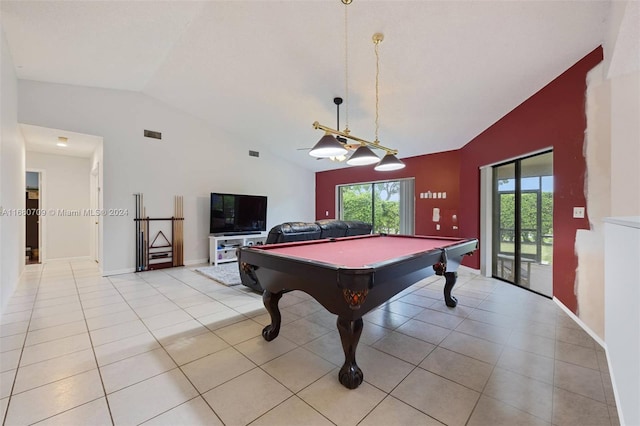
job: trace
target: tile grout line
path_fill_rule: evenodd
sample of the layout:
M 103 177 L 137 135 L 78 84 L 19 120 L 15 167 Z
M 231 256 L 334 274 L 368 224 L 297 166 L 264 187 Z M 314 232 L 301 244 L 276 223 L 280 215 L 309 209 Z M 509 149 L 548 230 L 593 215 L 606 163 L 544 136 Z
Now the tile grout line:
M 450 329 L 449 333 L 436 345 L 434 347 L 419 363 L 415 365 L 413 369 L 396 385 L 393 388 L 388 394 L 388 396 L 392 396 L 391 393 L 400 386 L 405 379 L 412 373 L 418 369 L 420 369 L 435 375 L 451 382 L 457 384 L 473 391 L 477 392 L 476 390 L 472 389 L 467 386 L 452 380 L 441 375 L 420 367 L 420 364 L 426 360 L 435 350 L 442 347 L 440 345 L 455 329 Z M 405 401 L 399 400 L 408 405 L 427 416 L 443 424 L 443 422 L 436 418 L 425 412 L 421 409 L 412 405 Z M 482 395 L 481 391 L 478 399 L 470 412 L 469 416 L 465 422 L 465 426 L 473 414 L 479 400 Z M 471 311 L 472 312 L 478 309 L 477 307 L 473 307 Z M 435 282 L 430 283 L 423 287 L 427 287 L 431 284 L 437 283 Z M 488 293 L 483 300 L 484 301 L 491 293 Z M 464 319 L 468 319 L 470 315 L 467 315 Z M 442 348 L 442 349 L 449 350 L 451 349 Z M 425 324 L 431 324 L 426 322 L 425 322 Z M 469 355 L 459 354 L 465 356 Z M 455 351 L 451 352 L 459 353 Z M 470 357 L 468 357 L 474 359 L 476 358 Z
M 78 297 L 82 312 L 84 321 L 91 347 L 96 368 L 99 375 L 105 401 L 109 415 L 112 425 L 115 424 L 114 422 L 112 413 L 109 401 L 107 397 L 106 389 L 103 382 L 102 373 L 98 364 L 95 349 L 87 321 L 87 320 L 84 314 L 84 308 L 82 300 L 77 284 L 73 267 L 70 262 L 72 275 L 74 280 L 74 283 Z M 80 405 L 72 408 L 76 408 L 87 403 L 89 402 Z
M 4 416 L 2 420 L 2 425 L 5 425 L 8 417 L 11 405 L 11 401 L 13 397 L 13 391 L 17 380 L 20 367 L 20 363 L 24 352 L 26 340 L 28 335 L 34 308 L 40 288 L 42 281 L 42 276 L 44 271 L 45 265 L 43 264 L 39 274 L 38 282 L 32 305 L 31 311 L 24 338 L 20 351 L 20 355 L 16 367 L 16 371 L 8 398 L 6 410 Z
M 247 371 L 216 385 L 214 388 L 210 389 L 205 392 L 206 393 L 223 385 L 253 370 L 258 369 L 266 374 L 286 389 L 293 394 L 292 395 L 274 407 L 273 407 L 260 415 L 255 419 L 251 420 L 250 424 L 254 422 L 280 405 L 294 396 L 298 397 L 302 401 L 325 418 L 327 418 L 322 413 L 318 412 L 315 408 L 311 406 L 305 401 L 301 398 L 297 396 L 297 392 L 292 391 L 285 385 L 276 378 L 270 374 L 259 365 L 249 358 L 235 347 L 236 345 L 230 343 L 222 337 L 216 334 L 215 330 L 211 330 L 197 318 L 192 316 L 194 320 L 203 325 L 205 328 L 225 342 L 229 347 L 233 349 L 245 358 L 255 366 Z M 209 403 L 204 396 L 193 383 L 186 373 L 182 370 L 182 366 L 176 362 L 176 364 L 180 370 L 187 379 L 198 393 L 198 394 L 212 411 L 220 420 L 224 425 L 224 423 L 217 413 Z M 293 342 L 296 346 L 282 354 L 278 356 L 282 356 L 295 350 L 299 348 L 303 348 L 303 346 L 295 342 Z M 251 318 L 237 311 L 236 312 L 241 316 L 245 317 L 245 320 L 250 320 L 257 324 L 261 327 L 265 327 L 264 326 Z M 211 355 L 212 354 L 208 354 L 184 364 L 185 365 Z M 196 289 L 187 283 L 181 280 L 177 280 L 182 283 L 192 288 L 197 291 L 201 290 Z M 245 342 L 254 338 L 255 337 L 250 338 L 236 344 L 240 344 Z M 212 300 L 217 301 L 217 300 L 206 294 L 201 292 L 201 293 L 206 295 L 212 299 Z M 315 381 L 311 383 L 313 383 L 325 376 L 325 374 Z M 333 368 L 327 375 L 336 370 Z M 229 325 L 236 324 L 244 320 L 239 321 Z M 236 310 L 234 308 L 224 305 L 231 309 Z M 306 301 L 301 301 L 297 303 L 303 303 Z M 170 411 L 174 407 L 164 412 Z M 220 352 L 221 351 L 217 351 L 213 353 Z M 168 355 L 173 359 L 169 353 Z M 304 316 L 300 318 L 305 318 Z M 183 308 L 179 308 L 183 310 Z M 319 336 L 319 338 L 323 336 Z
M 227 383 L 247 373 L 252 370 L 259 369 L 271 377 L 279 383 L 286 389 L 290 391 L 285 385 L 281 383 L 274 377 L 273 377 L 267 372 L 259 365 L 249 358 L 242 352 L 235 347 L 237 344 L 240 344 L 252 339 L 253 337 L 250 338 L 237 343 L 236 345 L 230 343 L 222 337 L 215 333 L 215 331 L 210 329 L 205 325 L 197 318 L 190 314 L 193 318 L 193 319 L 204 326 L 208 330 L 219 338 L 251 363 L 255 366 L 251 369 L 225 381 L 210 389 L 203 393 L 206 393 Z M 221 419 L 219 415 L 210 404 L 204 396 L 191 380 L 187 374 L 182 370 L 182 366 L 178 364 L 178 367 L 182 373 L 187 379 L 198 393 L 198 394 L 212 411 L 220 421 L 224 424 L 223 420 Z M 264 326 L 251 318 L 247 317 L 243 314 L 237 311 L 236 312 L 247 320 L 248 319 L 262 327 Z M 208 354 L 184 364 L 182 365 L 186 365 L 193 362 L 204 358 L 212 354 Z M 271 410 L 276 407 L 273 407 L 267 411 L 268 412 L 263 413 L 255 419 L 253 419 L 250 423 L 254 422 L 261 417 Z M 177 280 L 193 289 L 199 291 L 182 280 Z M 296 344 L 296 347 L 284 353 L 288 353 L 296 349 L 301 346 Z M 292 396 L 286 399 L 285 401 L 289 399 L 293 396 L 298 394 L 292 392 Z M 242 320 L 229 325 L 236 324 L 245 320 Z M 207 295 L 209 297 L 216 302 L 217 300 Z M 188 313 L 184 308 L 179 308 L 184 311 Z M 220 351 L 212 352 L 216 353 L 225 349 L 221 349 Z M 236 310 L 226 305 L 230 309 Z M 285 355 L 281 354 L 280 356 Z M 285 402 L 283 401 L 281 404 Z M 276 405 L 279 406 L 280 404 Z
M 176 406 L 168 408 L 168 409 L 150 418 L 144 420 L 142 423 L 147 422 L 150 420 L 168 412 L 198 397 L 202 398 L 202 399 L 207 405 L 211 410 L 216 417 L 220 420 L 223 425 L 224 423 L 216 411 L 212 408 L 208 402 L 203 396 L 195 385 L 188 376 L 182 369 L 182 368 L 170 353 L 166 350 L 165 346 L 161 343 L 153 333 L 153 332 L 130 304 L 128 300 L 124 297 L 118 288 L 114 286 L 116 290 L 124 300 L 124 301 L 132 310 L 137 317 L 147 330 L 147 331 L 156 341 L 165 353 L 172 361 L 176 367 L 164 372 L 162 372 L 135 383 L 128 385 L 123 388 L 113 392 L 114 393 L 130 387 L 143 382 L 149 379 L 166 373 L 175 369 L 179 370 L 181 373 L 197 393 L 197 396 L 181 403 Z M 158 291 L 159 295 L 160 294 L 168 300 L 174 302 L 165 296 L 165 295 Z M 143 275 L 142 279 L 145 283 L 150 284 Z M 180 309 L 188 314 L 183 308 L 179 307 Z M 209 333 L 213 333 L 211 330 L 207 329 Z M 189 285 L 179 280 L 177 280 L 184 284 Z M 205 358 L 203 357 L 197 359 Z M 188 286 L 192 288 L 194 287 Z

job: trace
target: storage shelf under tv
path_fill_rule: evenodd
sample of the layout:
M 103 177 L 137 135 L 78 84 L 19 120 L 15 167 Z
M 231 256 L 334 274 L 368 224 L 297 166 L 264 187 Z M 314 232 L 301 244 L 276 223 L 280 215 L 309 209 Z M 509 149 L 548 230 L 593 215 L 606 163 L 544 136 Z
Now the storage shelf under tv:
M 215 265 L 237 261 L 236 252 L 237 248 L 243 246 L 256 245 L 265 243 L 267 235 L 266 231 L 258 234 L 246 234 L 219 236 L 213 235 L 209 235 L 209 265 Z

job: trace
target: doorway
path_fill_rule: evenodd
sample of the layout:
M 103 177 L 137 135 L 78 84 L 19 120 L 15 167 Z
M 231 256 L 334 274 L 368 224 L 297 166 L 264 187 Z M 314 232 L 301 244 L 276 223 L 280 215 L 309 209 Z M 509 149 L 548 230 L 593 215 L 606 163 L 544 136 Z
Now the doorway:
M 36 264 L 41 263 L 42 249 L 41 237 L 42 235 L 40 213 L 42 208 L 41 201 L 42 177 L 41 172 L 33 171 L 26 171 L 25 180 L 26 184 L 25 197 L 25 206 L 26 210 L 25 227 L 26 232 L 25 239 L 25 264 Z
M 553 251 L 553 151 L 543 153 L 493 166 L 493 215 L 492 276 L 531 290 L 549 297 L 553 295 L 552 269 Z
M 44 263 L 57 259 L 77 261 L 97 260 L 102 264 L 104 234 L 102 220 L 96 218 L 103 204 L 103 141 L 102 137 L 26 124 L 19 124 L 25 143 L 25 170 L 31 172 L 40 172 L 39 207 L 41 214 L 38 218 L 39 232 L 38 261 Z

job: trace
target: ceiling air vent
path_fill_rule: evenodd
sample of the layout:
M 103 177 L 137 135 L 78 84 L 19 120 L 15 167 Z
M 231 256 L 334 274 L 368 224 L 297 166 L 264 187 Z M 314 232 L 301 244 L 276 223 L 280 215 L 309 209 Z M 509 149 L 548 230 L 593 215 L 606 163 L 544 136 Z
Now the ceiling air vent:
M 161 137 L 161 132 L 154 131 L 148 130 L 144 130 L 144 136 L 146 137 L 160 140 L 162 136 Z
M 249 156 L 255 157 L 259 157 L 259 153 L 260 152 L 256 151 L 249 150 Z

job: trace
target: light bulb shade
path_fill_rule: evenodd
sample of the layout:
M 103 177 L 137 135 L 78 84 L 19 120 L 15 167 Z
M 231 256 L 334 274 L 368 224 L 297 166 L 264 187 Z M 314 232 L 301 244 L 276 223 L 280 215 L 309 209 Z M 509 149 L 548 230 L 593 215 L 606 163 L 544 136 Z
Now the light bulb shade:
M 348 150 L 334 137 L 327 132 L 316 144 L 309 152 L 309 155 L 319 158 L 323 158 L 334 157 L 347 154 Z
M 376 163 L 380 161 L 379 157 L 369 148 L 364 145 L 360 145 L 347 161 L 347 164 L 353 166 L 359 166 L 368 165 Z
M 380 163 L 376 165 L 374 169 L 377 171 L 389 171 L 398 170 L 404 168 L 405 164 L 393 154 L 387 153 L 384 157 L 380 162 Z

